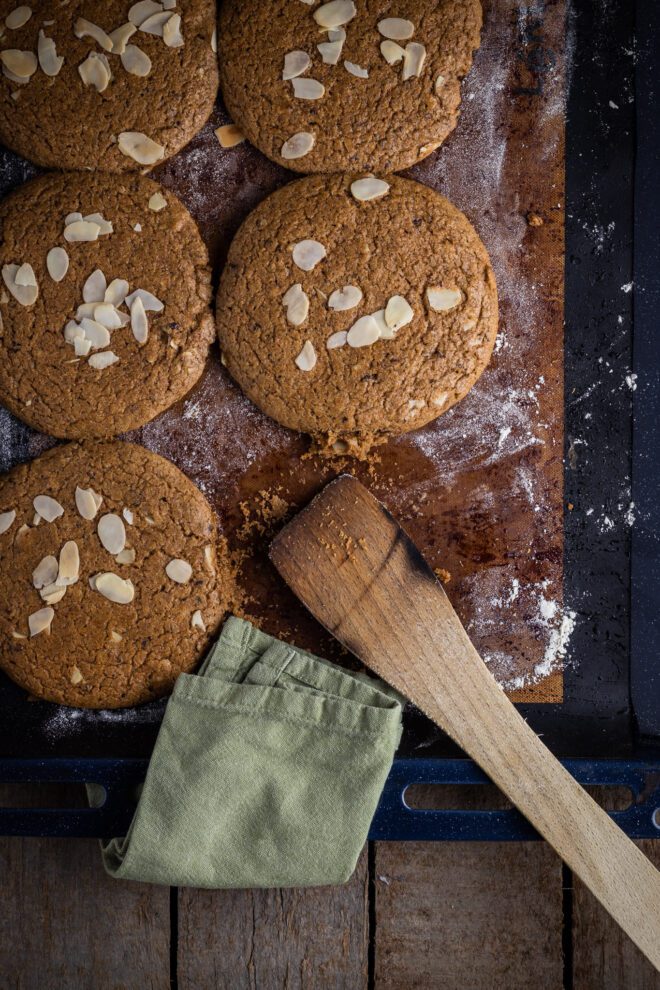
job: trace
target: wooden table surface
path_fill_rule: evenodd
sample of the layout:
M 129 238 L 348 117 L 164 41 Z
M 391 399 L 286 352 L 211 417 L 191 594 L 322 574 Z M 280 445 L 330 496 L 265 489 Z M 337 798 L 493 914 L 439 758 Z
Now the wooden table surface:
M 376 988 L 470 990 L 660 990 L 660 978 L 544 843 L 374 843 L 364 850 L 352 881 L 343 887 L 302 890 L 232 891 L 177 890 L 115 881 L 104 874 L 96 841 L 17 839 L 0 839 L 2 906 L 0 913 L 0 990 L 244 990 L 308 990 Z M 660 841 L 645 841 L 640 846 L 660 867 Z M 0 792 L 0 804 L 18 804 L 15 790 Z M 457 808 L 444 788 L 440 805 Z M 437 790 L 425 806 L 436 804 Z

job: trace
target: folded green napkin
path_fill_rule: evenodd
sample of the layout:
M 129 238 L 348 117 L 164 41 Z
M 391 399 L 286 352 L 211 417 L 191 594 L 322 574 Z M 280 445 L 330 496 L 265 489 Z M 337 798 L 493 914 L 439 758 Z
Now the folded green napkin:
M 354 871 L 401 735 L 401 697 L 382 682 L 348 672 L 264 634 L 246 622 L 232 617 L 198 675 L 180 675 L 166 711 L 136 813 L 127 836 L 102 844 L 105 869 L 117 878 L 171 885 L 216 888 L 311 886 L 344 883 Z

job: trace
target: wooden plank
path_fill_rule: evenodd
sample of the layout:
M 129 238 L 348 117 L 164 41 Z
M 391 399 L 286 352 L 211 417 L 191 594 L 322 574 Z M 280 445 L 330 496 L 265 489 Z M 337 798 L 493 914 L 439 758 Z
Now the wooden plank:
M 576 878 L 573 903 L 573 990 L 660 990 L 660 975 L 605 912 L 586 888 Z M 660 868 L 660 840 L 647 840 L 638 843 L 643 852 Z
M 545 843 L 379 843 L 376 847 L 375 909 L 376 913 L 375 980 L 377 990 L 409 990 L 414 987 L 481 990 L 529 990 L 529 986 L 552 990 L 561 990 L 563 983 L 562 937 L 562 869 L 560 861 Z
M 98 844 L 92 840 L 0 839 L 0 868 L 3 907 L 0 913 L 0 986 L 17 990 L 170 990 L 170 893 L 168 889 L 118 882 L 108 877 L 103 870 Z M 8 788 L 0 789 L 0 803 L 10 804 Z M 11 790 L 12 804 L 17 805 L 17 791 Z M 29 804 L 29 796 L 18 807 Z
M 179 894 L 178 990 L 199 990 L 206 987 L 216 990 L 313 990 L 322 987 L 326 990 L 360 990 L 368 985 L 368 869 L 365 849 L 352 880 L 343 887 L 289 890 L 218 891 L 181 890 Z

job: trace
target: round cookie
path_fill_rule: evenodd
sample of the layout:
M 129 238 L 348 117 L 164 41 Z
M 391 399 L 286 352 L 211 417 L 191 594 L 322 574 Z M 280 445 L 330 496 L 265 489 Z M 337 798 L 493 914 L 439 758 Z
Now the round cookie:
M 467 394 L 489 362 L 498 329 L 497 287 L 486 250 L 465 216 L 438 193 L 412 180 L 389 176 L 386 180 L 340 176 L 303 178 L 284 187 L 264 201 L 245 221 L 231 246 L 217 301 L 218 327 L 225 365 L 247 394 L 262 410 L 287 427 L 315 435 L 321 446 L 339 452 L 360 453 L 377 443 L 430 422 Z
M 480 0 L 410 0 L 403 6 L 390 0 L 338 0 L 320 5 L 303 0 L 225 0 L 220 16 L 219 47 L 221 88 L 227 108 L 248 139 L 270 158 L 298 172 L 309 173 L 363 170 L 390 172 L 408 168 L 435 150 L 457 125 L 461 97 L 459 84 L 470 68 L 474 51 L 479 47 L 482 15 Z M 339 24 L 337 28 L 324 29 L 321 24 Z M 400 59 L 391 64 L 386 57 Z
M 217 10 L 214 0 L 192 0 L 164 12 L 162 4 L 149 0 L 135 4 L 121 0 L 43 0 L 17 8 L 16 0 L 0 0 L 0 24 L 5 28 L 0 44 L 0 140 L 19 153 L 42 166 L 73 169 L 95 168 L 119 173 L 152 165 L 177 153 L 203 126 L 213 110 L 218 87 L 217 55 L 213 52 Z
M 179 673 L 193 670 L 209 647 L 232 599 L 232 577 L 224 541 L 219 540 L 213 511 L 199 490 L 170 462 L 138 446 L 119 442 L 89 442 L 58 447 L 0 479 L 0 668 L 34 696 L 57 703 L 83 708 L 116 708 L 136 705 L 169 693 Z M 41 509 L 41 521 L 35 526 L 35 513 Z
M 173 194 L 150 180 L 134 174 L 119 176 L 69 173 L 48 175 L 26 184 L 0 204 L 0 224 L 3 232 L 0 259 L 3 283 L 0 287 L 0 400 L 16 415 L 39 430 L 63 438 L 108 437 L 141 426 L 182 398 L 200 378 L 215 333 L 211 311 L 211 278 L 207 252 L 193 219 Z M 15 280 L 37 283 L 20 286 Z M 117 305 L 104 303 L 105 295 Z M 80 235 L 94 240 L 73 240 Z

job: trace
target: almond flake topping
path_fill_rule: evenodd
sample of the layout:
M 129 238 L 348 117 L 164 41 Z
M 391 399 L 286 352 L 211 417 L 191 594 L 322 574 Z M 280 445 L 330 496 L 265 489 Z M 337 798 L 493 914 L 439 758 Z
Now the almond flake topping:
M 0 513 L 0 535 L 6 533 L 14 523 L 16 519 L 16 510 L 11 510 L 6 512 Z
M 111 513 L 103 516 L 99 521 L 97 529 L 99 538 L 105 550 L 112 555 L 115 556 L 122 553 L 126 545 L 126 533 L 124 524 L 122 520 L 118 515 Z
M 56 583 L 53 583 L 43 588 L 40 592 L 40 596 L 47 605 L 54 605 L 60 602 L 64 598 L 67 591 L 67 587 Z
M 293 248 L 292 253 L 294 263 L 297 267 L 306 272 L 312 271 L 327 255 L 326 248 L 318 241 L 312 239 L 308 239 L 297 243 Z
M 314 135 L 308 132 L 299 132 L 287 140 L 282 147 L 281 152 L 282 158 L 286 160 L 295 160 L 304 157 L 311 151 L 315 144 L 316 139 Z
M 420 76 L 426 59 L 426 49 L 423 45 L 413 42 L 406 44 L 403 68 L 402 79 L 406 81 L 411 78 Z
M 306 52 L 300 50 L 296 50 L 285 54 L 284 67 L 282 77 L 284 81 L 292 80 L 301 75 L 311 66 L 311 60 L 309 56 Z
M 74 666 L 71 673 L 70 677 L 70 681 L 73 686 L 77 686 L 78 684 L 82 683 L 84 679 L 82 674 L 78 667 Z
M 317 48 L 321 55 L 324 64 L 337 65 L 341 56 L 344 41 L 330 41 L 317 44 Z
M 42 559 L 33 572 L 32 577 L 33 585 L 36 590 L 40 590 L 54 583 L 57 578 L 59 567 L 57 559 L 53 555 L 48 555 Z
M 298 368 L 305 373 L 313 370 L 317 363 L 317 358 L 315 349 L 311 341 L 307 340 L 298 356 L 296 357 L 295 362 Z
M 378 29 L 381 35 L 385 38 L 397 41 L 404 40 L 408 40 L 413 37 L 415 29 L 414 25 L 411 21 L 401 18 L 393 17 L 389 17 L 378 22 Z
M 12 264 L 2 266 L 2 275 L 5 285 L 13 297 L 23 306 L 31 306 L 36 302 L 39 292 L 33 270 L 30 265 L 24 264 L 20 266 Z
M 246 137 L 238 126 L 233 124 L 223 125 L 215 130 L 216 136 L 222 148 L 232 148 L 244 142 Z
M 160 11 L 154 13 L 142 21 L 139 26 L 139 31 L 159 37 L 164 37 L 164 27 L 171 15 L 161 7 Z
M 75 499 L 77 508 L 82 518 L 91 521 L 96 517 L 103 500 L 101 496 L 96 494 L 91 488 L 85 489 L 77 487 L 75 493 Z
M 59 567 L 56 583 L 59 587 L 68 587 L 78 582 L 80 574 L 80 562 L 78 546 L 74 541 L 67 541 L 60 552 Z
M 363 294 L 360 288 L 352 285 L 346 285 L 341 289 L 335 290 L 330 296 L 328 302 L 328 308 L 337 311 L 347 311 L 352 309 L 359 305 L 363 298 Z
M 163 38 L 165 45 L 171 48 L 178 48 L 184 46 L 184 39 L 181 30 L 181 16 L 175 13 L 166 21 L 163 27 Z
M 25 25 L 30 19 L 32 16 L 32 11 L 30 7 L 26 5 L 20 5 L 8 14 L 5 20 L 5 24 L 8 29 L 13 30 L 19 29 Z
M 106 288 L 103 299 L 104 303 L 110 303 L 115 307 L 120 306 L 124 303 L 129 291 L 129 284 L 127 280 L 116 278 Z
M 121 132 L 118 137 L 118 148 L 126 156 L 131 158 L 140 164 L 151 165 L 163 159 L 165 153 L 165 149 L 142 132 Z
M 107 88 L 112 78 L 111 68 L 106 55 L 102 53 L 91 52 L 88 56 L 78 67 L 79 74 L 85 85 L 95 88 L 98 93 L 103 93 Z
M 106 572 L 94 576 L 94 589 L 110 601 L 117 604 L 129 604 L 134 600 L 135 594 L 134 586 L 130 580 L 124 580 L 117 575 L 111 572 Z
M 403 327 L 409 324 L 414 319 L 414 311 L 405 298 L 399 295 L 396 295 L 390 298 L 386 307 L 384 316 L 386 324 L 393 336 Z
M 390 190 L 390 185 L 385 181 L 372 176 L 370 176 L 354 181 L 351 185 L 351 193 L 356 200 L 365 202 L 379 199 L 387 195 Z
M 148 204 L 149 208 L 154 212 L 159 212 L 167 207 L 167 201 L 161 192 L 155 192 L 150 198 Z
M 38 38 L 38 59 L 40 67 L 45 74 L 50 77 L 54 77 L 58 75 L 64 63 L 64 57 L 57 56 L 56 45 L 53 39 L 47 37 L 41 29 Z
M 104 301 L 107 284 L 106 278 L 102 270 L 96 269 L 87 279 L 83 287 L 82 293 L 84 302 L 89 303 L 100 303 Z
M 94 40 L 107 52 L 112 52 L 113 46 L 113 42 L 106 32 L 98 26 L 84 18 L 81 17 L 76 20 L 74 27 L 74 33 L 78 39 L 83 39 L 86 37 L 90 37 Z
M 138 27 L 152 15 L 163 11 L 163 5 L 153 0 L 142 0 L 132 5 L 129 11 L 128 16 L 129 22 Z
M 37 495 L 32 502 L 36 513 L 49 524 L 64 515 L 64 509 L 61 504 L 51 497 L 46 495 Z
M 44 632 L 49 634 L 55 614 L 52 607 L 46 607 L 30 615 L 28 621 L 30 636 L 32 638 Z
M 131 548 L 126 548 L 114 557 L 116 562 L 122 565 L 130 565 L 134 563 L 136 558 L 136 551 Z
M 297 78 L 292 80 L 292 84 L 295 98 L 309 100 L 317 100 L 322 98 L 325 94 L 325 88 L 323 84 L 314 79 L 305 77 L 306 78 Z
M 354 348 L 369 346 L 377 341 L 380 337 L 380 327 L 373 315 L 368 315 L 360 318 L 349 330 L 347 336 L 347 341 L 348 345 Z
M 104 370 L 119 361 L 119 357 L 111 351 L 104 351 L 104 352 L 92 355 L 88 358 L 88 364 L 95 370 Z
M 402 61 L 405 56 L 405 50 L 395 42 L 390 40 L 386 40 L 381 43 L 380 48 L 382 55 L 389 65 L 393 65 Z
M 99 224 L 94 222 L 80 219 L 66 224 L 64 232 L 64 237 L 66 241 L 71 243 L 78 242 L 92 242 L 97 240 L 101 232 L 101 228 Z
M 128 22 L 111 32 L 109 36 L 113 45 L 112 50 L 112 54 L 121 55 L 125 52 L 127 44 L 130 39 L 137 30 L 137 26 Z
M 196 628 L 203 632 L 207 631 L 206 630 L 206 625 L 203 618 L 202 613 L 199 609 L 193 613 L 191 621 L 192 628 Z
M 0 52 L 0 60 L 4 68 L 15 81 L 22 82 L 28 81 L 37 69 L 38 65 L 37 57 L 31 51 L 22 51 L 14 49 L 8 49 Z
M 369 78 L 369 71 L 366 69 L 352 62 L 345 60 L 344 65 L 347 71 L 351 74 L 359 78 Z
M 151 71 L 152 65 L 151 60 L 148 55 L 135 45 L 127 45 L 121 55 L 121 62 L 126 71 L 139 77 L 147 77 Z
M 177 584 L 187 584 L 191 579 L 193 572 L 191 565 L 187 561 L 180 559 L 172 559 L 167 565 L 165 570 L 168 577 Z
M 67 274 L 69 266 L 69 256 L 65 249 L 60 247 L 56 247 L 51 249 L 48 253 L 46 261 L 47 269 L 52 280 L 57 283 L 61 282 Z
M 302 284 L 298 283 L 291 287 L 283 297 L 282 301 L 283 305 L 287 307 L 287 321 L 294 326 L 299 326 L 303 324 L 308 317 L 310 304 L 309 298 L 302 288 Z
M 340 331 L 331 335 L 326 342 L 326 346 L 328 350 L 340 348 L 346 345 L 348 335 L 346 331 Z
M 353 0 L 330 0 L 332 1 L 324 4 L 313 13 L 314 19 L 319 26 L 331 29 L 340 27 L 349 22 L 356 16 L 357 10 Z
M 451 310 L 460 305 L 463 299 L 463 295 L 461 291 L 456 289 L 448 289 L 436 287 L 431 287 L 427 289 L 427 298 L 431 309 L 437 312 L 443 312 Z

